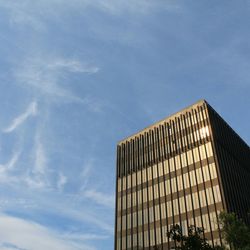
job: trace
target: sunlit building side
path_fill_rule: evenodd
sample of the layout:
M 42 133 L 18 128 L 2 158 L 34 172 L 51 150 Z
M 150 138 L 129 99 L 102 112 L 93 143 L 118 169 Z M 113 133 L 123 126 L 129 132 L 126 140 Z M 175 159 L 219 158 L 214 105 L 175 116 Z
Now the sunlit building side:
M 175 247 L 175 243 L 168 239 L 167 233 L 173 224 L 180 224 L 185 235 L 190 225 L 204 228 L 204 235 L 212 245 L 219 245 L 223 242 L 218 224 L 218 216 L 221 211 L 235 212 L 247 222 L 247 213 L 250 207 L 250 152 L 249 147 L 214 110 L 206 101 L 202 100 L 193 105 L 119 142 L 117 148 L 116 208 L 115 231 L 115 250 L 146 249 L 170 249 Z

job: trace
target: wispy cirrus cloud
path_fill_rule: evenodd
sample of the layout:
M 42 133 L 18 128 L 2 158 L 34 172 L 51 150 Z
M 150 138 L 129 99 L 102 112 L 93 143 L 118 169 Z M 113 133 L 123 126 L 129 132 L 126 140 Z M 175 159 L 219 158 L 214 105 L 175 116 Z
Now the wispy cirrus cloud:
M 16 151 L 11 158 L 6 164 L 0 164 L 0 171 L 1 173 L 6 172 L 13 169 L 15 166 L 19 158 L 21 152 L 20 151 Z
M 87 198 L 93 201 L 98 204 L 111 208 L 114 208 L 114 195 L 108 195 L 104 193 L 96 191 L 97 190 L 86 190 L 83 195 Z
M 57 183 L 57 186 L 58 190 L 62 191 L 62 190 L 64 186 L 67 182 L 68 180 L 66 176 L 62 173 L 60 171 Z
M 38 130 L 35 136 L 34 141 L 33 162 L 33 167 L 29 169 L 28 168 L 28 173 L 25 179 L 25 180 L 29 187 L 34 188 L 44 188 L 50 185 L 50 184 L 48 180 L 48 168 L 47 170 L 48 162 L 47 156 L 43 142 L 41 138 L 40 131 Z
M 7 128 L 3 129 L 3 132 L 6 133 L 10 133 L 17 129 L 20 126 L 30 117 L 32 116 L 36 116 L 37 114 L 37 103 L 38 102 L 34 101 L 30 103 L 28 107 L 25 111 L 25 112 L 16 117 Z
M 0 242 L 0 246 L 3 246 L 8 249 L 16 249 L 42 250 L 46 249 L 61 250 L 75 250 L 80 249 L 89 250 L 93 250 L 96 248 L 86 245 L 82 240 L 81 244 L 77 244 L 74 240 L 74 236 L 72 234 L 72 238 L 68 237 L 67 240 L 58 233 L 51 230 L 39 224 L 26 220 L 18 218 L 4 214 L 0 214 L 0 218 L 1 222 L 0 227 L 0 233 L 1 237 Z
M 92 65 L 88 63 L 83 63 L 77 60 L 72 60 L 58 59 L 53 62 L 54 63 L 48 64 L 48 68 L 56 70 L 66 70 L 70 72 L 77 73 L 86 73 L 93 74 L 98 72 L 99 70 L 100 69 L 96 66 Z
M 16 80 L 20 85 L 33 88 L 37 93 L 51 99 L 60 98 L 61 101 L 68 101 L 75 102 L 86 105 L 90 107 L 90 97 L 80 97 L 71 92 L 69 88 L 63 87 L 62 84 L 67 78 L 67 74 L 73 74 L 77 73 L 86 74 L 94 74 L 98 72 L 99 68 L 91 63 L 83 62 L 79 60 L 75 59 L 69 59 L 46 56 L 40 56 L 42 57 L 27 58 L 20 67 L 18 66 L 13 69 L 14 77 L 15 75 Z

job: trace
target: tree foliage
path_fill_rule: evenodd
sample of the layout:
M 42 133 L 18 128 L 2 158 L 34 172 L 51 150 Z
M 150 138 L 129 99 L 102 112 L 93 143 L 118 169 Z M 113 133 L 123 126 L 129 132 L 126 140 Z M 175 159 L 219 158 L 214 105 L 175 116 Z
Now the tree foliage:
M 219 218 L 220 225 L 223 236 L 226 242 L 230 245 L 232 249 L 237 250 L 250 250 L 250 229 L 242 220 L 238 218 L 236 214 L 232 213 L 221 212 Z
M 183 235 L 182 229 L 180 225 L 176 224 L 177 225 L 172 226 L 171 230 L 168 232 L 167 236 L 176 242 L 176 248 L 174 249 L 185 250 L 202 250 L 223 249 L 219 247 L 214 248 L 208 244 L 207 239 L 203 237 L 204 230 L 200 227 L 190 226 L 188 229 L 188 235 Z

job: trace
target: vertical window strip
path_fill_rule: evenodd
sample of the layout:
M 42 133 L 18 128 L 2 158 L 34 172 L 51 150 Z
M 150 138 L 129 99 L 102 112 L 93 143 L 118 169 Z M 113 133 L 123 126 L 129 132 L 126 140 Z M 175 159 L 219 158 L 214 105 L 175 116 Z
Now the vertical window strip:
M 149 220 L 150 222 L 149 211 L 149 188 L 148 190 L 149 184 L 148 185 L 149 178 L 147 169 L 150 163 L 149 152 L 149 136 L 147 131 L 146 136 L 146 145 L 147 151 L 146 149 L 146 154 L 148 158 L 148 164 L 146 164 L 146 170 L 145 168 L 146 172 L 145 170 L 146 174 L 147 186 L 146 190 L 147 188 L 147 217 L 148 225 L 147 223 L 148 228 L 148 232 L 147 236 L 148 234 L 147 240 L 148 238 L 147 246 L 151 247 L 150 246 L 151 244 L 150 237 L 150 225 Z
M 143 137 L 141 134 L 139 140 L 138 144 L 139 144 L 138 146 L 140 158 L 138 159 L 141 161 L 139 165 L 141 166 L 140 177 L 141 175 L 141 196 L 142 210 L 141 214 L 142 226 L 141 241 L 141 245 L 144 250 L 144 247 L 144 216 L 144 202 L 143 185 L 143 179 L 142 172 L 144 164 L 143 163 L 144 156 L 143 149 Z
M 211 186 L 212 187 L 212 177 L 217 178 L 218 178 L 218 175 L 215 160 L 213 151 L 213 147 L 212 142 L 210 142 L 207 147 L 207 149 L 205 145 L 205 148 L 207 153 L 209 152 L 208 156 L 213 156 L 213 161 L 214 163 L 209 165 L 209 162 L 207 162 L 209 171 L 210 180 L 210 184 Z M 219 239 L 221 245 L 222 243 L 222 237 L 220 228 L 218 225 L 219 217 L 218 212 L 217 205 L 215 201 L 215 194 L 213 188 L 212 189 L 211 187 L 210 195 L 210 200 L 213 199 L 213 205 L 214 203 L 216 221 L 217 225 L 217 229 L 219 233 Z M 209 131 L 209 137 L 211 137 L 211 128 L 209 122 L 210 121 L 209 118 L 208 111 L 206 106 L 203 106 L 201 113 L 203 124 L 204 127 L 208 127 Z M 213 228 L 213 222 L 210 217 L 211 228 Z M 214 243 L 215 245 L 215 241 L 213 239 Z M 214 173 L 215 170 L 215 175 Z M 213 171 L 213 175 L 212 173 Z
M 169 226 L 169 222 L 167 209 L 166 205 L 167 203 L 166 194 L 167 196 L 166 189 L 166 171 L 165 165 L 166 167 L 166 161 L 162 161 L 163 179 L 163 183 L 164 201 L 164 205 L 162 207 L 162 218 L 165 218 L 166 222 L 166 228 L 170 227 Z M 160 131 L 162 136 L 163 144 L 163 149 L 162 147 L 163 153 L 163 159 L 166 159 L 166 143 L 164 143 L 164 139 L 166 136 L 166 122 L 163 127 L 162 125 Z M 170 246 L 168 238 L 166 237 L 167 245 L 169 249 L 170 247 Z
M 188 195 L 186 198 L 187 207 L 191 208 L 190 207 L 191 205 L 193 217 L 192 218 L 188 218 L 188 226 L 195 225 L 195 223 L 194 203 L 192 195 Z M 187 141 L 188 149 L 192 148 L 190 147 L 191 143 L 190 136 L 189 130 L 191 129 L 187 126 L 189 126 L 188 113 L 186 113 L 184 117 L 184 128 L 187 135 Z M 186 179 L 185 177 L 187 187 L 187 189 L 189 185 L 190 194 L 192 194 L 192 189 L 190 185 L 187 184 L 190 183 L 190 170 L 188 158 L 188 151 L 186 151 L 185 154 L 185 159 L 187 163 L 187 168 Z
M 180 154 L 181 150 L 180 152 L 180 146 L 178 142 L 177 135 L 180 131 L 178 129 L 178 125 L 177 127 L 178 121 L 176 117 L 175 120 L 173 123 L 174 134 L 176 143 L 176 148 L 177 154 L 174 158 L 174 163 L 175 179 L 176 184 L 177 198 L 177 207 L 178 207 L 177 209 L 179 217 L 179 221 L 181 221 L 180 202 L 179 195 L 179 188 L 177 180 L 177 166 L 178 158 Z
M 128 235 L 128 221 L 127 216 L 129 211 L 128 210 L 128 196 L 127 192 L 128 184 L 128 178 L 131 176 L 128 176 L 129 162 L 129 144 L 126 140 L 125 152 L 126 158 L 125 164 L 126 162 L 125 166 L 126 172 L 125 170 L 126 185 L 125 189 L 126 201 L 126 211 L 125 215 L 126 221 L 126 227 L 125 225 L 126 231 L 126 238 L 125 245 L 126 243 L 125 247 L 127 250 L 128 246 L 128 237 L 129 239 L 130 235 Z
M 205 193 L 206 208 L 208 215 L 210 212 L 210 210 L 208 204 L 208 197 L 207 190 L 205 185 L 205 181 L 208 180 L 212 181 L 211 180 L 211 178 L 210 173 L 205 171 L 207 168 L 201 165 L 202 171 L 204 194 Z M 205 154 L 206 164 L 204 165 L 209 165 L 206 148 L 205 143 L 206 145 L 206 140 L 203 138 L 201 138 L 201 132 L 200 126 L 198 122 L 198 130 L 199 136 L 201 139 L 202 145 L 201 151 L 202 149 L 204 156 Z M 214 244 L 211 222 L 209 218 L 205 215 L 205 219 L 207 219 L 206 223 L 208 223 L 208 225 L 206 225 L 207 229 L 210 233 L 212 242 Z M 202 118 L 200 115 L 200 111 L 198 106 L 198 110 L 194 112 L 197 118 L 201 123 L 200 122 L 202 128 L 203 127 L 202 124 L 203 119 Z M 200 150 L 199 153 L 201 153 Z M 202 162 L 201 163 L 202 165 Z
M 153 225 L 154 223 L 153 233 L 152 238 L 153 236 L 153 241 L 152 245 L 153 247 L 156 241 L 156 226 L 155 209 L 155 194 L 154 189 L 153 189 L 155 184 L 155 180 L 153 170 L 154 165 L 155 167 L 155 148 L 154 131 L 152 130 L 150 130 L 149 134 L 150 138 L 151 146 L 152 144 L 151 151 L 152 159 L 152 163 L 150 167 L 152 178 L 152 187 L 153 195 L 152 193 L 153 205 L 152 209 L 153 215 Z

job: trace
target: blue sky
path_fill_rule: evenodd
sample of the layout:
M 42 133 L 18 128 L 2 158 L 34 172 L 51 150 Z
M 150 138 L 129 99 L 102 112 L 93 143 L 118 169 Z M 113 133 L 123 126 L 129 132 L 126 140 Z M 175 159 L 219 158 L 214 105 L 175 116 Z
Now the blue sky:
M 249 123 L 250 69 L 250 1 L 207 0 L 199 1 L 158 0 L 154 1 L 144 0 L 34 0 L 0 0 L 0 219 L 0 250 L 113 250 L 114 204 L 116 145 L 119 140 L 203 98 L 207 100 L 241 136 L 246 142 L 250 141 Z

